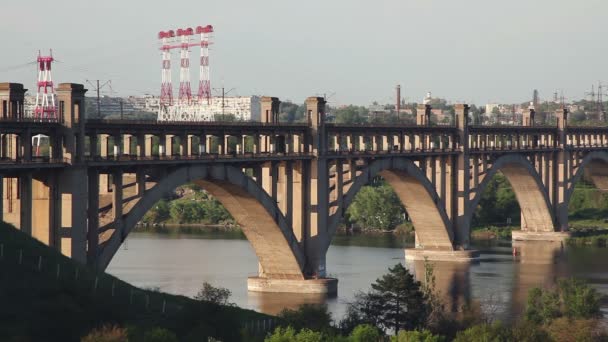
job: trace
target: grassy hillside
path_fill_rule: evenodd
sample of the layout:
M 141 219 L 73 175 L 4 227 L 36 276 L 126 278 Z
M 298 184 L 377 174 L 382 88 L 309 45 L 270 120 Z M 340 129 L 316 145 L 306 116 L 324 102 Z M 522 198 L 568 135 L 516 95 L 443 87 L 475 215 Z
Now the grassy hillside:
M 0 222 L 0 341 L 77 341 L 90 330 L 105 324 L 116 324 L 128 328 L 136 342 L 145 330 L 155 327 L 166 328 L 176 333 L 181 341 L 206 341 L 209 335 L 225 341 L 239 340 L 244 326 L 253 324 L 269 317 L 249 310 L 197 301 L 189 298 L 136 288 L 108 274 L 95 272 L 65 257 L 56 251 L 29 237 L 7 224 Z

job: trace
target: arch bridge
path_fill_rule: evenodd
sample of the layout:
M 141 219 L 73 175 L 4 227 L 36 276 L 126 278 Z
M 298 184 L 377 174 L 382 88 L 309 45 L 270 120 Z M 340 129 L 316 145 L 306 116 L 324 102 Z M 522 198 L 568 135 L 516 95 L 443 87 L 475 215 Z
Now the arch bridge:
M 326 122 L 324 98 L 310 97 L 306 100 L 306 123 L 286 124 L 278 122 L 279 99 L 263 97 L 260 122 L 147 122 L 90 120 L 85 116 L 85 88 L 80 84 L 61 83 L 57 89 L 60 119 L 50 122 L 33 121 L 23 116 L 24 89 L 21 84 L 1 83 L 0 88 L 0 169 L 1 219 L 79 261 L 102 270 L 106 268 L 121 244 L 146 212 L 180 185 L 193 182 L 200 185 L 220 201 L 242 227 L 258 258 L 260 275 L 249 279 L 249 290 L 275 292 L 336 292 L 337 279 L 326 278 L 326 253 L 346 210 L 359 190 L 377 176 L 382 176 L 394 189 L 410 216 L 416 231 L 416 248 L 406 251 L 406 258 L 429 258 L 437 260 L 467 261 L 476 256 L 469 248 L 471 219 L 482 193 L 495 173 L 501 172 L 511 184 L 521 208 L 521 230 L 514 233 L 514 239 L 559 240 L 567 236 L 568 223 L 567 208 L 575 184 L 584 174 L 601 189 L 608 188 L 608 127 L 567 127 L 567 110 L 557 111 L 557 126 L 534 126 L 534 110 L 524 114 L 524 126 L 494 127 L 469 125 L 467 104 L 456 105 L 453 126 L 433 126 L 430 121 L 431 106 L 418 106 L 416 125 L 340 125 Z M 43 156 L 32 143 L 32 137 L 40 134 L 50 137 Z

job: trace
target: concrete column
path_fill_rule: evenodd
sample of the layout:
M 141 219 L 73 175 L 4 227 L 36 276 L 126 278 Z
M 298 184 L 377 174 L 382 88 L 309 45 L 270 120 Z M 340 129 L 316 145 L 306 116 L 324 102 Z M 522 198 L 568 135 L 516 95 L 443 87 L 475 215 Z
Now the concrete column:
M 57 212 L 61 213 L 60 217 L 57 221 L 62 233 L 59 241 L 61 252 L 65 255 L 84 264 L 87 260 L 87 251 L 88 207 L 88 186 L 83 186 L 83 182 L 88 185 L 88 173 L 86 167 L 72 167 L 61 172 L 58 181 L 58 195 L 60 199 L 57 202 Z
M 122 237 L 124 233 L 122 223 L 123 209 L 123 172 L 120 170 L 113 172 L 113 181 L 112 206 L 112 210 L 114 221 L 114 226 L 118 234 L 119 231 Z
M 138 168 L 136 172 L 136 183 L 137 191 L 136 189 L 137 196 L 143 196 L 144 193 L 146 189 L 146 179 L 145 170 L 142 168 Z
M 132 145 L 132 135 L 127 134 L 123 134 L 125 135 L 122 135 L 122 154 L 130 155 L 134 154 L 132 152 L 131 143 Z
M 145 134 L 139 134 L 137 137 L 136 153 L 137 157 L 141 158 L 145 158 L 146 156 L 146 146 L 145 139 L 146 141 Z
M 175 152 L 174 149 L 174 136 L 172 135 L 166 135 L 164 141 L 165 139 L 165 144 L 164 148 L 165 152 L 165 155 L 169 157 L 173 156 Z
M 88 194 L 87 225 L 87 265 L 92 266 L 96 266 L 98 256 L 99 234 L 98 230 L 99 228 L 99 172 L 93 168 L 88 171 Z M 139 138 L 138 140 L 138 146 L 139 144 Z
M 454 243 L 468 250 L 469 245 L 470 233 L 469 210 L 474 210 L 474 208 L 469 208 L 470 178 L 469 158 L 468 133 L 468 114 L 469 106 L 465 104 L 455 104 L 456 120 L 456 124 L 458 131 L 458 137 L 461 144 L 461 148 L 462 152 L 457 156 L 457 163 L 456 167 L 457 173 L 457 185 L 456 202 L 453 207 L 457 209 L 457 219 L 455 227 Z
M 556 159 L 553 165 L 557 169 L 554 173 L 556 178 L 554 182 L 555 190 L 555 207 L 557 230 L 564 232 L 568 230 L 568 204 L 566 194 L 568 190 L 569 173 L 569 161 L 571 160 L 571 156 L 566 148 L 568 143 L 566 134 L 567 128 L 568 111 L 565 107 L 556 111 L 556 116 L 558 131 L 558 146 L 560 147 L 560 151 L 556 155 Z
M 145 157 L 151 157 L 153 154 L 153 148 L 154 136 L 152 135 L 145 135 L 144 138 L 145 139 L 144 154 Z
M 32 225 L 32 236 L 43 243 L 48 246 L 52 245 L 52 238 L 53 234 L 52 229 L 52 191 L 50 183 L 51 174 L 46 174 L 47 178 L 46 183 L 38 179 L 32 178 L 32 215 L 31 219 Z
M 329 170 L 326 158 L 318 158 L 310 163 L 311 166 L 310 171 L 309 185 L 310 193 L 310 213 L 308 217 L 309 226 L 306 238 L 305 247 L 306 251 L 308 272 L 313 275 L 323 278 L 326 276 L 326 251 L 329 246 L 329 238 L 327 230 L 328 224 L 329 209 L 327 205 L 329 201 L 328 191 L 329 187 Z M 311 128 L 312 152 L 318 156 L 324 156 L 327 150 L 327 138 L 325 130 L 325 99 L 316 97 L 311 97 L 306 100 L 308 122 Z
M 32 235 L 32 176 L 31 172 L 22 172 L 19 177 L 20 201 L 21 216 L 20 217 L 20 230 L 29 235 Z

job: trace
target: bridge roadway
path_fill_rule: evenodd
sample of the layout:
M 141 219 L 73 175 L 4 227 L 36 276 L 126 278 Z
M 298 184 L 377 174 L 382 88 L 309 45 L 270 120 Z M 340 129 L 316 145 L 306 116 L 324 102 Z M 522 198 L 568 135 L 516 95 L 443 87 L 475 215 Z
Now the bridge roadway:
M 452 127 L 431 124 L 431 106 L 418 106 L 415 125 L 342 125 L 325 122 L 325 101 L 320 97 L 307 98 L 306 124 L 286 124 L 278 122 L 278 98 L 262 97 L 261 122 L 153 122 L 85 120 L 83 85 L 61 83 L 57 89 L 60 117 L 56 122 L 36 122 L 23 117 L 23 87 L 16 83 L 0 83 L 0 185 L 2 200 L 0 218 L 69 256 L 98 269 L 105 269 L 123 241 L 147 211 L 181 184 L 197 183 L 220 201 L 242 227 L 258 258 L 260 274 L 247 280 L 251 291 L 332 293 L 337 291 L 337 280 L 326 277 L 326 253 L 346 210 L 359 190 L 377 176 L 381 176 L 393 187 L 406 209 L 416 230 L 416 248 L 406 250 L 406 259 L 428 259 L 467 263 L 476 257 L 476 252 L 469 249 L 471 219 L 484 190 L 495 173 L 500 171 L 510 182 L 521 208 L 521 230 L 513 233 L 514 239 L 559 241 L 568 236 L 567 209 L 575 183 L 584 176 L 602 190 L 608 189 L 608 127 L 569 127 L 565 108 L 556 112 L 557 124 L 551 127 L 534 125 L 534 109 L 523 115 L 524 126 L 469 126 L 468 105 L 456 104 Z M 38 152 L 31 139 L 39 133 L 48 137 Z

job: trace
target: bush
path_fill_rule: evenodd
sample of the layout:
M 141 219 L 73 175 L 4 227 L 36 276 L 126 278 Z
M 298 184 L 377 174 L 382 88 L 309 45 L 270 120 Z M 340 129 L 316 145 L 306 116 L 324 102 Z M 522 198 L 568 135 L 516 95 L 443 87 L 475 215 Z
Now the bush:
M 81 342 L 124 342 L 128 341 L 128 335 L 127 330 L 118 326 L 112 325 L 107 325 L 93 330 L 89 334 L 82 338 Z
M 429 330 L 423 330 L 419 331 L 415 330 L 413 331 L 400 331 L 398 335 L 391 338 L 391 342 L 445 342 L 445 337 L 437 335 L 433 335 Z
M 547 332 L 539 326 L 530 322 L 524 322 L 517 323 L 512 329 L 512 337 L 514 341 L 523 342 L 540 342 L 551 341 L 551 339 Z
M 265 342 L 321 342 L 324 337 L 322 333 L 317 332 L 307 329 L 303 329 L 297 333 L 293 327 L 289 326 L 285 328 L 281 327 L 277 327 L 274 332 L 265 339 Z
M 293 327 L 299 330 L 305 328 L 317 331 L 329 332 L 331 329 L 332 318 L 326 304 L 305 304 L 294 310 L 284 309 L 278 316 L 284 321 L 286 325 Z
M 210 284 L 208 282 L 204 282 L 201 290 L 197 294 L 194 299 L 201 301 L 205 301 L 213 303 L 220 305 L 229 305 L 228 300 L 231 295 L 231 291 L 225 288 L 219 287 L 214 287 Z
M 371 325 L 367 324 L 362 324 L 364 325 L 359 325 L 354 329 L 350 335 L 350 341 L 355 342 L 371 342 L 380 341 L 382 336 L 379 330 L 375 327 Z
M 144 342 L 178 342 L 177 336 L 172 332 L 166 329 L 160 328 L 155 328 L 146 332 L 144 335 Z
M 572 278 L 568 279 L 562 279 L 558 281 L 557 287 L 554 291 L 537 288 L 531 289 L 528 296 L 528 300 L 525 315 L 527 321 L 537 324 L 547 324 L 557 318 L 565 316 L 572 319 L 588 319 L 600 317 L 600 296 L 597 291 L 581 280 Z
M 574 341 L 578 342 L 607 341 L 608 338 L 599 326 L 597 320 L 583 319 L 574 320 L 563 317 L 554 320 L 551 324 L 546 327 L 547 332 L 551 338 L 556 341 Z
M 504 327 L 499 323 L 495 323 L 493 324 L 486 324 L 476 325 L 463 331 L 459 332 L 453 342 L 508 342 L 513 341 L 511 333 L 509 329 Z

